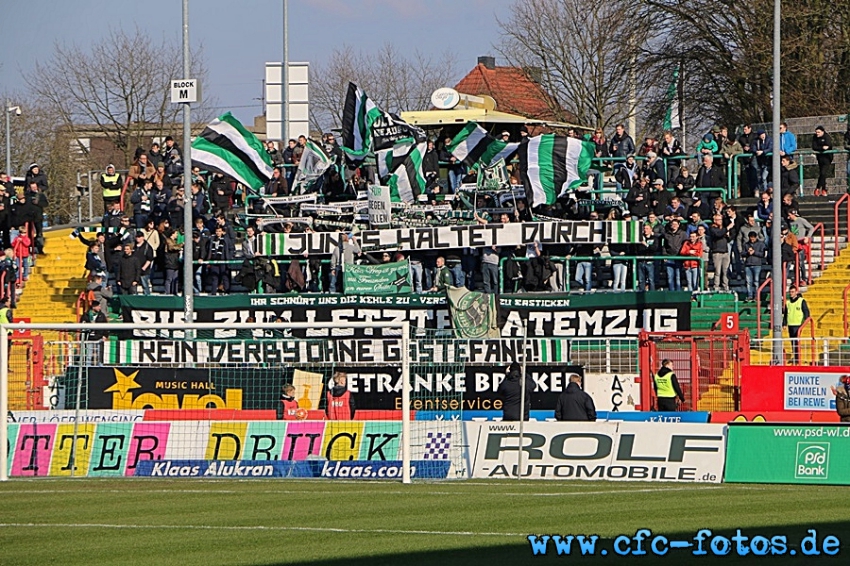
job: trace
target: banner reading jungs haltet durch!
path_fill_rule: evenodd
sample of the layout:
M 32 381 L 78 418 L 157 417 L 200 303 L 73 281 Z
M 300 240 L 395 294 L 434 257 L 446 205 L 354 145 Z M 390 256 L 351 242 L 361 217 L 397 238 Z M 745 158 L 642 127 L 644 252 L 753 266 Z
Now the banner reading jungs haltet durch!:
M 827 484 L 850 485 L 850 424 L 826 424 L 818 425 L 733 422 L 729 424 L 725 481 L 730 482 Z
M 567 479 L 698 482 L 721 483 L 725 454 L 725 425 L 668 423 L 615 422 L 578 423 L 526 423 L 523 434 L 523 466 L 518 469 L 519 423 L 465 423 L 467 436 L 472 458 L 472 478 L 507 478 L 520 476 L 535 479 Z

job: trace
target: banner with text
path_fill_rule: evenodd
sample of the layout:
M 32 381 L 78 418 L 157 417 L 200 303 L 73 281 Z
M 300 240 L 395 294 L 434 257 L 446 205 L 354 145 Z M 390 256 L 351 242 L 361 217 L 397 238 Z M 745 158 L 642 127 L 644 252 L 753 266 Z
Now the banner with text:
M 346 295 L 368 294 L 377 295 L 409 294 L 412 290 L 410 279 L 410 266 L 408 260 L 379 264 L 344 264 L 344 290 Z
M 400 296 L 336 295 L 234 295 L 217 297 L 201 296 L 195 300 L 195 321 L 218 323 L 221 328 L 215 331 L 198 331 L 200 338 L 255 339 L 255 333 L 234 331 L 230 324 L 249 321 L 273 322 L 281 318 L 285 322 L 326 323 L 332 327 L 316 328 L 305 331 L 293 331 L 293 335 L 311 337 L 343 337 L 382 336 L 380 328 L 353 330 L 344 326 L 351 322 L 400 322 L 406 320 L 415 328 L 446 330 L 452 327 L 446 296 L 425 294 Z M 578 296 L 548 294 L 541 297 L 530 297 L 526 295 L 502 295 L 499 302 L 499 325 L 502 337 L 521 337 L 523 324 L 526 320 L 529 338 L 557 337 L 637 337 L 641 330 L 660 332 L 686 331 L 690 329 L 691 296 L 686 292 L 651 292 L 639 294 L 598 294 Z M 119 298 L 127 322 L 159 324 L 178 324 L 184 321 L 183 300 L 175 296 L 123 296 Z M 136 337 L 169 336 L 165 331 L 138 330 Z
M 361 249 L 365 251 L 384 248 L 406 250 L 430 250 L 486 247 L 491 246 L 520 246 L 538 242 L 545 246 L 550 244 L 615 243 L 629 244 L 639 242 L 641 234 L 640 223 L 627 221 L 551 221 L 547 222 L 523 222 L 504 224 L 478 224 L 432 227 L 412 227 L 362 231 L 357 236 Z M 273 234 L 264 233 L 257 236 L 255 253 L 259 255 L 329 255 L 341 245 L 341 232 L 311 232 L 307 233 Z
M 388 471 L 389 467 L 401 467 L 401 423 L 382 421 L 333 422 L 311 421 L 253 421 L 247 422 L 176 421 L 172 422 L 119 422 L 75 424 L 10 424 L 10 449 L 9 457 L 11 476 L 61 476 L 96 477 L 145 475 L 167 477 L 343 477 L 389 478 L 400 477 L 400 470 Z M 411 423 L 413 438 L 423 439 L 411 446 L 411 456 L 420 477 L 466 477 L 460 422 L 427 423 L 422 421 Z M 292 470 L 295 463 L 307 461 L 314 467 L 295 475 L 281 473 L 282 469 Z M 344 469 L 359 465 L 358 469 Z
M 757 483 L 817 484 L 850 485 L 850 424 L 826 424 L 820 425 L 753 423 L 732 422 L 728 426 L 727 462 L 724 480 L 728 482 Z
M 570 423 L 537 423 L 526 423 L 524 428 L 522 469 L 518 471 L 519 423 L 464 423 L 470 446 L 472 478 L 510 478 L 519 476 L 534 479 L 573 479 L 639 481 L 667 481 L 721 483 L 725 456 L 725 425 L 624 422 Z

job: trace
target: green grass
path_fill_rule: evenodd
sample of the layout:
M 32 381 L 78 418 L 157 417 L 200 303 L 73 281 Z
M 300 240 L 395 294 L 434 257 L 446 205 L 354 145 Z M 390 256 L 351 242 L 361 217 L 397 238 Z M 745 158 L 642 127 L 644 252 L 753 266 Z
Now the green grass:
M 823 486 L 760 486 L 592 482 L 464 481 L 414 484 L 358 482 L 273 480 L 41 480 L 13 480 L 0 485 L 0 565 L 86 564 L 205 565 L 344 564 L 348 566 L 404 565 L 586 564 L 798 564 L 847 563 L 850 517 L 846 488 Z M 798 549 L 796 557 L 727 557 L 723 560 L 691 556 L 687 550 L 671 550 L 667 557 L 603 557 L 561 556 L 533 557 L 525 534 L 599 534 L 599 548 L 611 549 L 614 536 L 633 533 L 641 527 L 675 540 L 689 538 L 702 527 L 728 535 L 740 527 L 746 535 L 787 535 L 789 548 Z M 799 556 L 799 543 L 808 528 L 816 528 L 820 539 L 829 534 L 845 539 L 837 560 Z

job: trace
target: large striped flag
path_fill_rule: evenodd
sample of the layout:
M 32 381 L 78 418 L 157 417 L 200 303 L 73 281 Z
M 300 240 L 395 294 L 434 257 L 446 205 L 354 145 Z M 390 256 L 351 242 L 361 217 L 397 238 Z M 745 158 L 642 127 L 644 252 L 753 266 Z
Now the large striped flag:
M 191 157 L 193 164 L 203 165 L 208 169 L 222 173 L 253 189 L 259 189 L 272 177 L 273 165 L 261 141 L 228 112 L 210 123 L 193 142 Z
M 550 133 L 527 139 L 519 148 L 520 170 L 526 194 L 531 196 L 532 205 L 553 204 L 560 195 L 567 190 L 575 188 L 585 182 L 595 153 L 595 147 L 593 143 L 570 137 L 558 136 Z
M 426 136 L 424 130 L 406 123 L 398 117 L 379 108 L 364 91 L 353 83 L 349 83 L 342 119 L 342 149 L 350 158 L 356 161 L 362 160 L 370 153 L 392 148 L 394 144 L 406 138 L 413 138 L 418 142 L 426 141 Z
M 328 170 L 332 166 L 334 161 L 321 146 L 310 139 L 307 139 L 294 180 L 293 192 L 297 193 L 306 191 L 314 184 L 316 180 Z
M 471 168 L 482 162 L 485 167 L 490 167 L 501 159 L 506 159 L 519 148 L 519 142 L 509 143 L 497 139 L 489 135 L 487 131 L 475 122 L 469 122 L 454 138 L 448 147 L 448 151 L 456 158 L 462 161 Z
M 390 188 L 391 198 L 395 201 L 401 201 L 407 203 L 415 203 L 416 196 L 425 191 L 426 183 L 422 168 L 422 161 L 427 148 L 427 142 L 418 142 L 412 138 L 408 138 L 399 141 L 389 150 L 378 151 L 377 160 L 380 176 Z

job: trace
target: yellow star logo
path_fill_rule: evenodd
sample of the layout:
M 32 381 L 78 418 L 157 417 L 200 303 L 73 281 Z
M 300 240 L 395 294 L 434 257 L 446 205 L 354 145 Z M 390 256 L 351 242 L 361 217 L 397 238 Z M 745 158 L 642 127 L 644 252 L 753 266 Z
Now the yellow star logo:
M 142 387 L 135 380 L 138 373 L 138 370 L 129 375 L 126 375 L 116 368 L 114 370 L 116 381 L 117 382 L 103 392 L 114 392 L 118 393 L 120 397 L 125 397 L 130 390 L 134 389 L 138 389 Z

